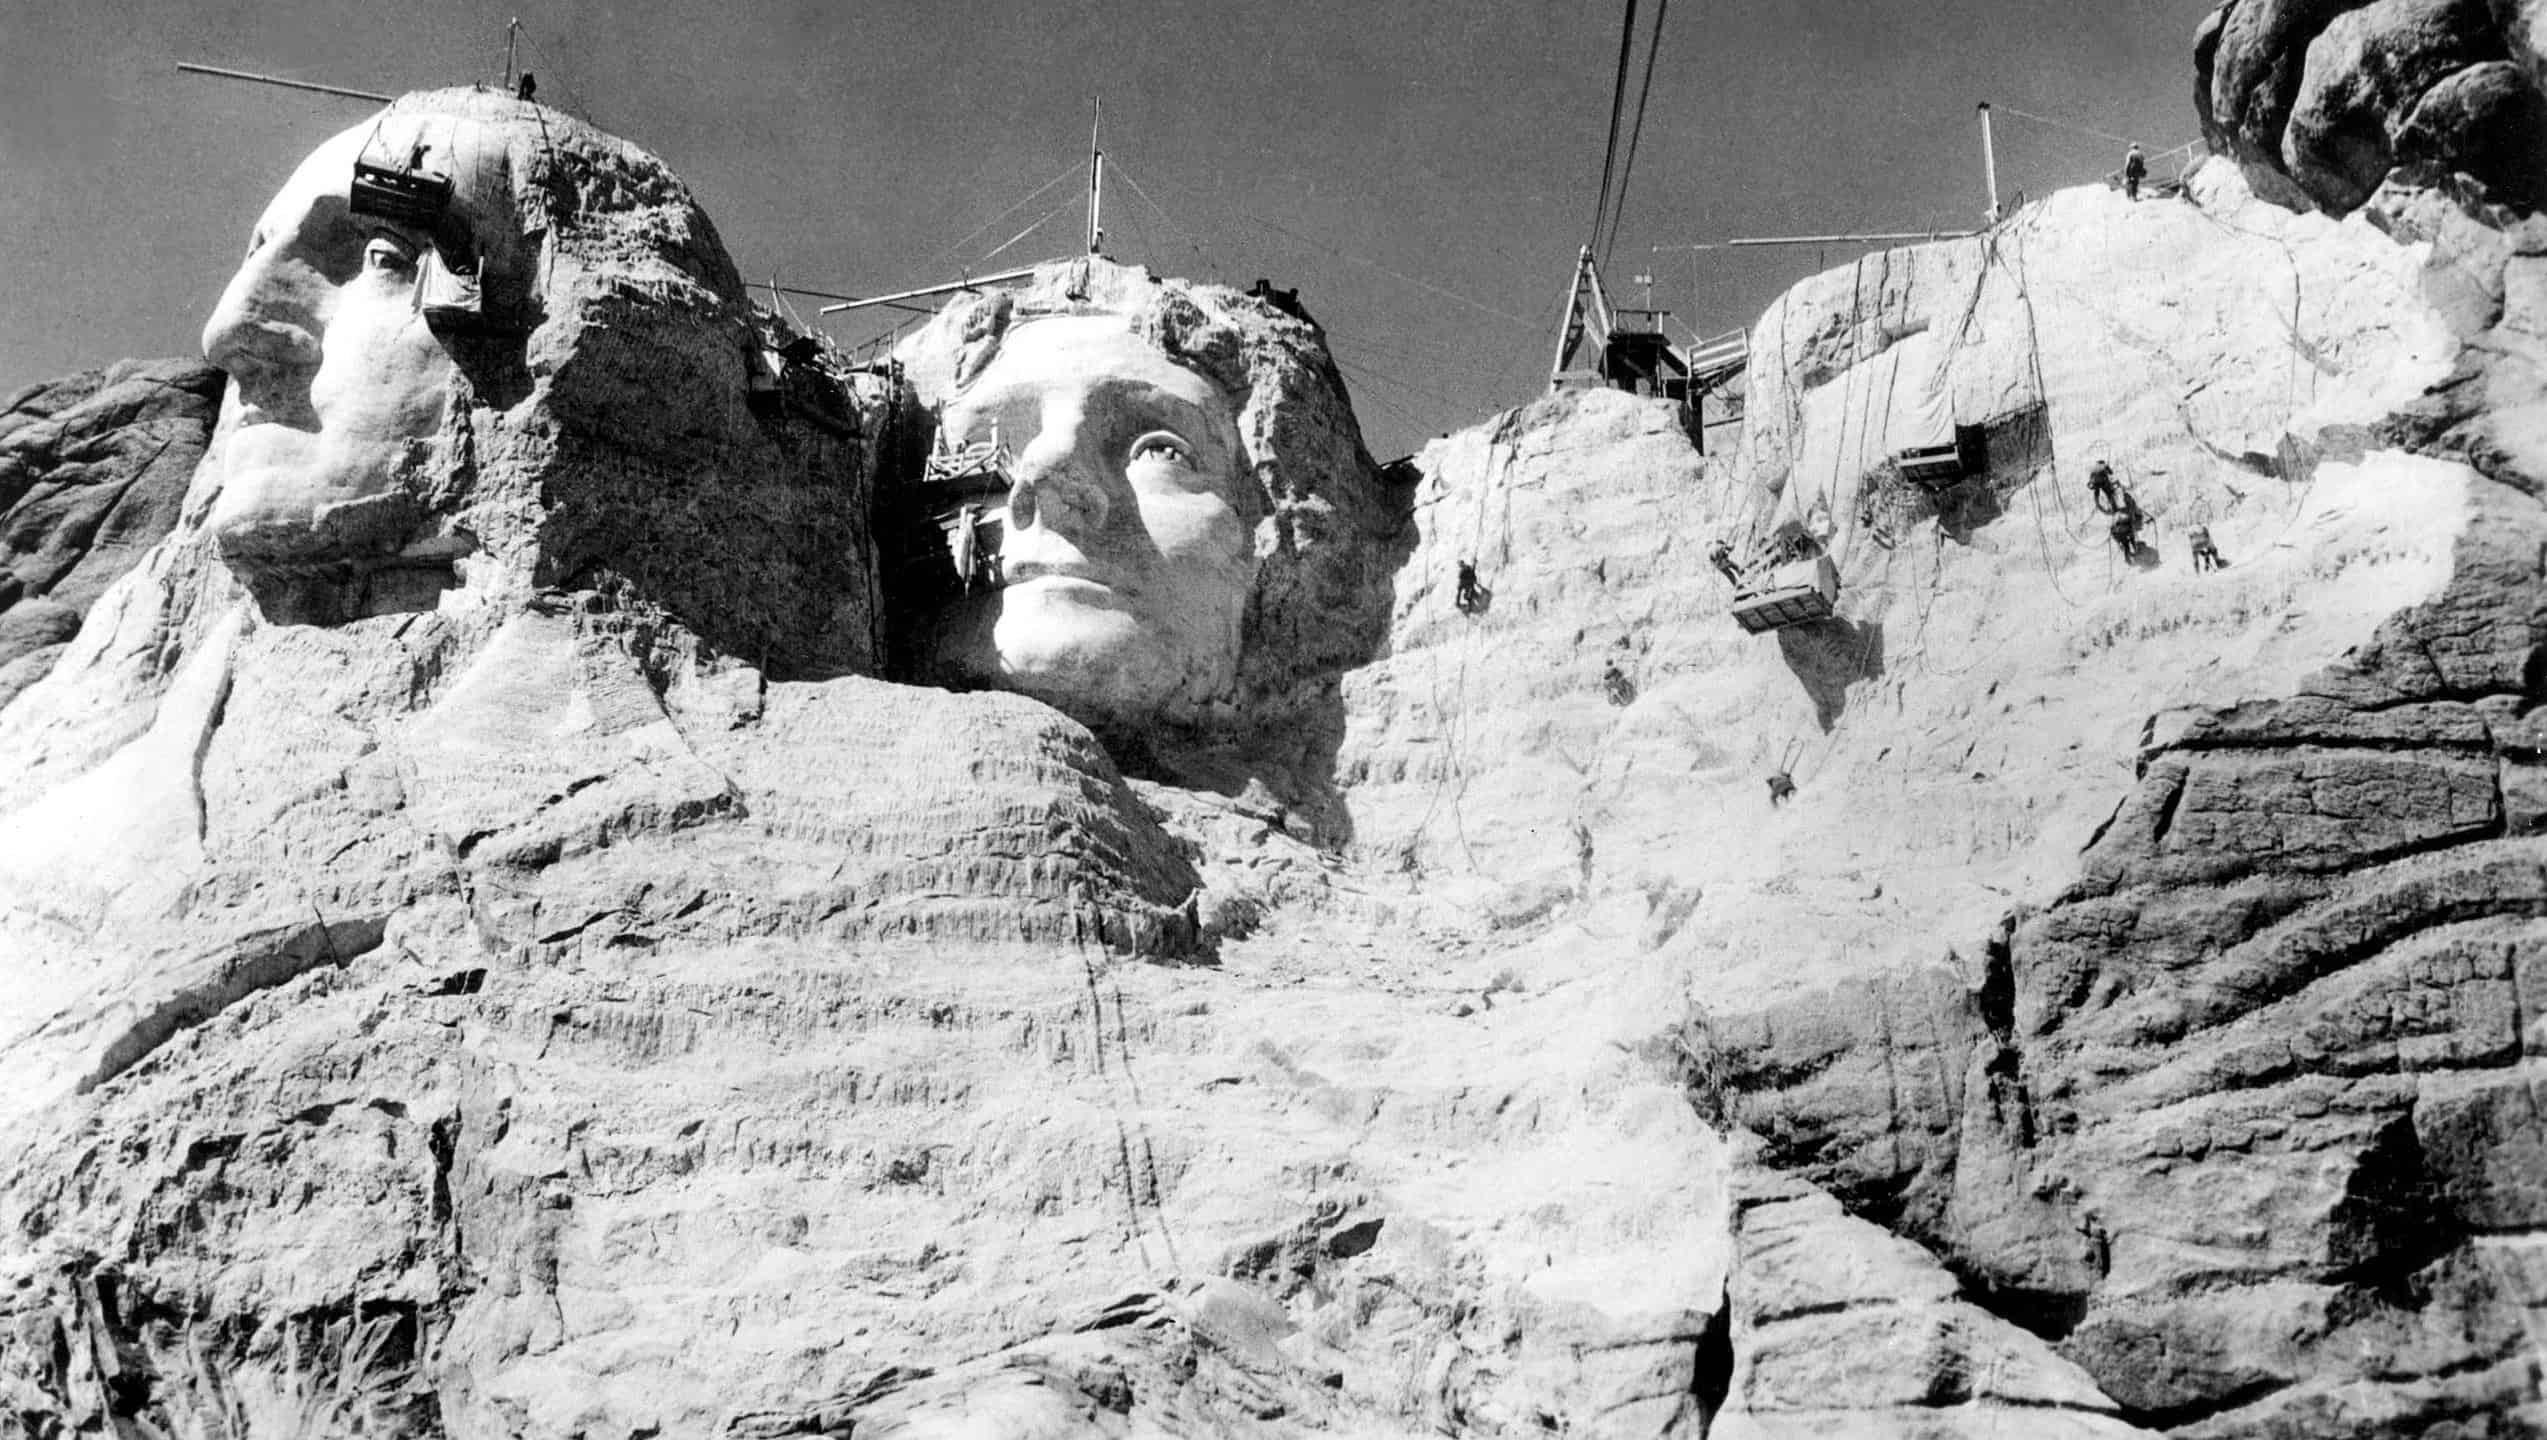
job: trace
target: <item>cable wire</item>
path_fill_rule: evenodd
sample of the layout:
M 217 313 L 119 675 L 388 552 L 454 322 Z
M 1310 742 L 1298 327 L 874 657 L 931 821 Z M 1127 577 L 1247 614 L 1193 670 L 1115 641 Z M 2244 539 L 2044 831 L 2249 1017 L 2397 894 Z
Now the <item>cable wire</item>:
M 1044 215 L 981 257 L 977 263 L 986 264 L 1076 205 L 1076 196 L 1066 199 Z
M 1528 318 L 1479 302 L 1429 282 L 1322 242 L 1251 212 L 1238 211 L 1243 218 L 1287 236 L 1322 252 L 1377 271 L 1441 297 L 1518 325 L 1534 325 Z
M 1615 197 L 1610 205 L 1609 234 L 1605 241 L 1596 240 L 1603 264 L 1608 263 L 1621 226 L 1650 93 L 1668 0 L 1657 0 L 1653 29 L 1646 50 L 1644 73 L 1629 134 L 1629 143 L 1617 177 Z
M 1628 73 L 1631 60 L 1638 0 L 1627 0 L 1622 29 L 1604 157 L 1594 216 L 1586 238 L 1596 245 L 1603 232 L 1609 208 Z
M 1027 206 L 1056 186 L 1084 172 L 1089 162 L 1082 159 L 1073 162 L 1069 167 L 1026 196 L 984 222 L 962 238 L 946 247 L 924 264 L 923 269 L 931 269 L 954 256 L 979 237 Z

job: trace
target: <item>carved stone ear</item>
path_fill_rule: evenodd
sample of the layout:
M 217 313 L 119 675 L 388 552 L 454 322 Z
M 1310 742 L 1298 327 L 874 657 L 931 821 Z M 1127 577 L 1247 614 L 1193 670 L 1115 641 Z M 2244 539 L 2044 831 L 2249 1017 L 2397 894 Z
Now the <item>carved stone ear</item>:
M 966 300 L 967 307 L 961 318 L 961 334 L 953 383 L 958 392 L 967 389 L 996 355 L 1012 318 L 1014 307 L 1013 297 L 1007 291 L 997 291 Z

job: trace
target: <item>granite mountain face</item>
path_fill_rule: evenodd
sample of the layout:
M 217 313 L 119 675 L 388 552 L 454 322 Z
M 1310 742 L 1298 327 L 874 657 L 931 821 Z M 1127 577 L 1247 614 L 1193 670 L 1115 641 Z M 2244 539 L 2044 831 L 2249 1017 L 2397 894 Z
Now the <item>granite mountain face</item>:
M 287 329 L 209 333 L 237 384 L 191 362 L 117 367 L 14 396 L 0 425 L 0 1259 L 0 1413 L 23 1436 L 1846 1435 L 2503 1436 L 2541 1431 L 2547 1156 L 2537 1101 L 2547 979 L 2547 239 L 2508 143 L 2537 94 L 2535 7 L 2235 4 L 2199 37 L 2204 114 L 2222 151 L 2160 197 L 2063 190 L 1970 237 L 1879 253 L 1796 285 L 1753 326 L 1737 426 L 1616 389 L 1563 390 L 1375 467 L 1314 320 L 1273 302 L 1092 259 L 953 306 L 892 364 L 852 370 L 749 305 L 707 216 L 650 155 L 465 91 L 400 102 L 478 137 L 441 222 L 355 238 L 347 294 L 316 298 L 245 268 L 223 305 Z M 1838 576 L 1831 615 L 1749 634 L 1710 549 L 1812 548 Z M 1956 473 L 1922 479 L 1892 442 L 1911 411 L 1957 427 Z M 970 515 L 912 486 L 995 466 Z M 1220 608 L 1144 609 L 1199 584 Z

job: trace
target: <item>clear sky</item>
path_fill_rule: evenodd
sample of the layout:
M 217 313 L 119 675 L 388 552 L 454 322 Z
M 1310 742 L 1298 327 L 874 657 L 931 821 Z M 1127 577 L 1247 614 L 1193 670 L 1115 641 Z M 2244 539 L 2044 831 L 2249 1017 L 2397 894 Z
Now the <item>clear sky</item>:
M 1077 180 L 998 218 L 1085 155 L 1092 97 L 1106 105 L 1108 252 L 1176 274 L 1293 287 L 1329 330 L 1375 452 L 1384 460 L 1543 387 L 1559 305 L 1596 200 L 1624 0 L 911 0 L 907 1 L 432 0 L 396 7 L 339 0 L 5 0 L 0 13 L 0 391 L 123 356 L 189 354 L 263 204 L 310 147 L 369 115 L 365 105 L 175 73 L 180 58 L 387 92 L 500 78 L 507 18 L 522 19 L 542 96 L 662 155 L 700 194 L 746 276 L 867 294 L 1072 251 L 1083 223 Z M 1604 274 L 1630 305 L 1653 273 L 1656 302 L 1708 335 L 1746 324 L 1785 286 L 1856 251 L 1664 252 L 1650 247 L 1746 235 L 1969 227 L 1984 207 L 1974 102 L 1995 102 L 2002 192 L 2089 182 L 2118 163 L 2122 134 L 2156 152 L 2194 137 L 2190 38 L 2208 0 L 1681 0 L 1669 6 L 1622 230 Z M 995 258 L 988 252 L 1065 201 L 1067 210 Z M 835 326 L 845 344 L 877 327 Z

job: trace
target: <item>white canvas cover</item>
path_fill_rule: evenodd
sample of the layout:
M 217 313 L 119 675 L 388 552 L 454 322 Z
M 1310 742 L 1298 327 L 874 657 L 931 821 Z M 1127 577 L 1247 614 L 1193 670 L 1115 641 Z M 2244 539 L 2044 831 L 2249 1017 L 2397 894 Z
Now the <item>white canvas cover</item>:
M 1885 449 L 1895 456 L 1909 450 L 1949 446 L 1955 442 L 1955 417 L 1946 348 L 1932 332 L 1924 331 L 1901 340 L 1888 353 L 1894 364 L 1887 417 Z
M 1818 503 L 1840 516 L 1853 504 L 1860 478 L 1907 449 L 1953 444 L 1955 424 L 1946 346 L 1936 334 L 1924 330 L 1902 338 L 1864 362 L 1828 380 L 1804 395 L 1800 446 L 1775 515 L 1778 520 L 1804 519 Z

